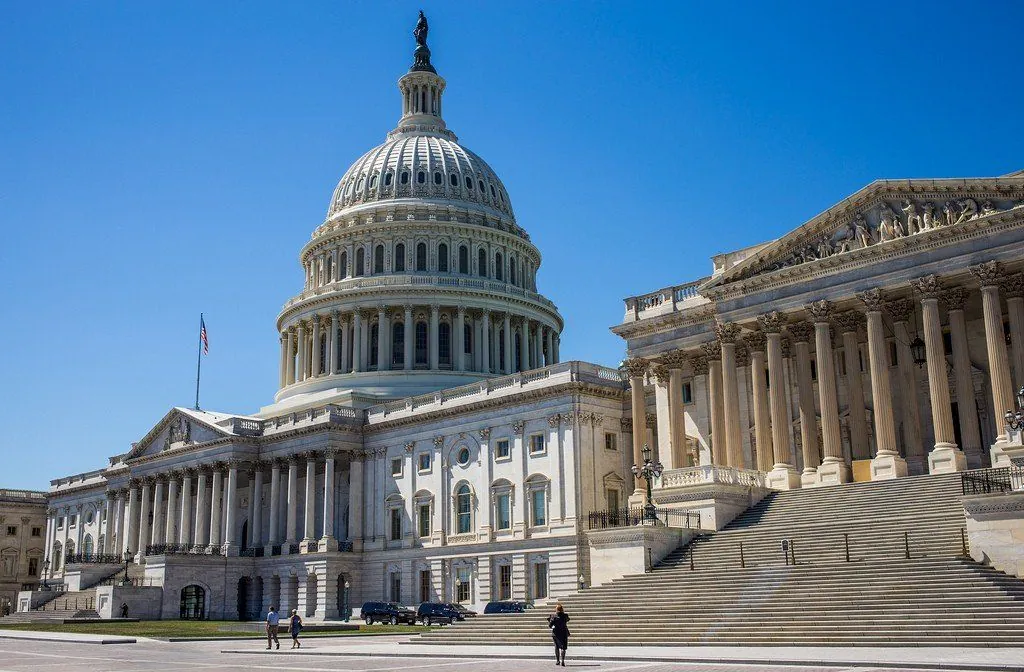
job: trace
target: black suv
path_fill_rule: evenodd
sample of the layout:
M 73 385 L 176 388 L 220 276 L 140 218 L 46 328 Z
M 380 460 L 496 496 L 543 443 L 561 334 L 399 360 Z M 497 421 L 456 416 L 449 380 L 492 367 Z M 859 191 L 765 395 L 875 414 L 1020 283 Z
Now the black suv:
M 455 621 L 459 621 L 464 620 L 464 616 L 450 604 L 440 603 L 425 602 L 420 604 L 417 613 L 417 618 L 422 625 L 429 626 L 436 624 L 450 624 Z
M 463 620 L 467 617 L 473 617 L 477 616 L 477 612 L 469 609 L 459 603 L 447 603 L 447 605 L 456 611 L 459 612 L 460 616 L 459 620 Z
M 516 601 L 494 601 L 487 604 L 484 610 L 484 614 L 522 613 L 531 606 L 524 603 Z
M 367 602 L 362 605 L 361 612 L 361 617 L 368 626 L 374 623 L 388 623 L 394 625 L 401 623 L 416 625 L 416 612 L 401 604 L 394 602 Z

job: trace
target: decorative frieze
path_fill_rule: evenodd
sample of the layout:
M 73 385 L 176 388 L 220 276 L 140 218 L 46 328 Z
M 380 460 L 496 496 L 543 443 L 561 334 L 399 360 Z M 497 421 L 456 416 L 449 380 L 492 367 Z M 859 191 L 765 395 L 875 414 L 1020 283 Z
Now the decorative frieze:
M 478 433 L 480 440 L 485 442 L 488 441 L 491 434 L 491 428 L 486 427 L 478 429 Z

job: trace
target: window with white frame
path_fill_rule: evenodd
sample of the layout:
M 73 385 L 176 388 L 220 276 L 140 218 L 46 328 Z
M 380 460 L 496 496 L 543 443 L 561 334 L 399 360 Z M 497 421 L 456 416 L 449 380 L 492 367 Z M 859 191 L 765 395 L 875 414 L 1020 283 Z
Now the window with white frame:
M 497 460 L 507 459 L 511 459 L 510 448 L 510 441 L 506 438 L 496 440 L 495 449 L 495 455 Z
M 391 459 L 391 470 L 392 476 L 397 477 L 401 477 L 403 473 L 403 459 L 399 457 Z
M 420 503 L 417 508 L 418 513 L 418 517 L 417 521 L 418 525 L 418 536 L 422 538 L 431 537 L 431 518 L 430 503 Z
M 512 596 L 512 566 L 509 564 L 500 564 L 498 567 L 498 591 L 497 600 L 510 600 Z
M 400 541 L 402 538 L 402 521 L 403 513 L 402 509 L 396 507 L 390 510 L 390 537 L 391 541 Z
M 536 455 L 544 453 L 545 449 L 545 438 L 544 434 L 534 434 L 529 437 L 530 455 Z
M 460 603 L 470 601 L 472 592 L 472 571 L 470 567 L 463 566 L 456 569 L 456 602 Z
M 63 529 L 65 521 L 65 518 L 62 516 L 58 516 L 56 525 L 57 529 Z
M 617 436 L 615 433 L 607 432 L 605 434 L 605 446 L 606 450 L 616 451 L 618 449 L 617 442 Z
M 545 527 L 548 523 L 548 515 L 547 506 L 548 494 L 550 482 L 542 476 L 537 475 L 529 478 L 526 483 L 526 488 L 528 495 L 529 521 L 530 527 Z
M 464 534 L 472 532 L 472 493 L 468 484 L 464 483 L 457 487 L 455 494 L 455 525 L 457 534 Z
M 492 500 L 494 508 L 493 515 L 495 530 L 499 531 L 512 529 L 512 495 L 513 487 L 511 483 L 504 479 L 500 479 L 493 484 L 491 489 L 492 493 Z
M 418 470 L 422 473 L 430 471 L 431 467 L 431 454 L 427 452 L 418 454 Z

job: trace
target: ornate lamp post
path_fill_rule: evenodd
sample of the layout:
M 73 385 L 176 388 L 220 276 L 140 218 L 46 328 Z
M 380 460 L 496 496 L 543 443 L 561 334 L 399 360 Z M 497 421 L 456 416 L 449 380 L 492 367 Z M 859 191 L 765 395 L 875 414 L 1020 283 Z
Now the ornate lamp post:
M 455 595 L 455 602 L 461 604 L 460 594 L 460 590 L 462 583 L 461 578 L 456 578 L 455 583 L 455 589 L 456 587 Z
M 1008 428 L 1013 431 L 1019 431 L 1024 428 L 1024 386 L 1016 393 L 1017 411 L 1007 410 L 1004 416 L 1005 421 Z
M 126 586 L 130 584 L 130 579 L 128 575 L 128 569 L 129 563 L 131 559 L 131 554 L 126 550 L 123 556 L 125 565 L 124 576 L 122 584 Z
M 43 590 L 49 590 L 48 584 L 50 561 L 48 557 L 44 559 L 42 564 Z
M 642 451 L 643 465 L 632 465 L 631 470 L 635 477 L 641 478 L 646 481 L 646 503 L 644 509 L 644 520 L 656 521 L 656 510 L 652 501 L 652 481 L 656 478 L 660 477 L 663 471 L 663 465 L 658 461 L 652 461 L 652 451 L 648 445 L 644 444 Z
M 351 609 L 349 605 L 349 592 L 351 584 L 347 578 L 344 582 L 343 609 L 345 622 L 349 622 L 351 615 Z

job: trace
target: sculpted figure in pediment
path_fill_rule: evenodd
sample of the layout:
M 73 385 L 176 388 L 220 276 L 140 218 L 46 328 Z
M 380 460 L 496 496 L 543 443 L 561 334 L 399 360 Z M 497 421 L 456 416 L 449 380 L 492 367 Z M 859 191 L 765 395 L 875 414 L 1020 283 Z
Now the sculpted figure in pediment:
M 879 214 L 880 221 L 878 227 L 879 242 L 885 242 L 893 239 L 897 237 L 902 237 L 899 233 L 902 229 L 902 225 L 890 207 L 886 204 L 881 204 Z
M 923 207 L 923 215 L 921 229 L 923 231 L 930 230 L 936 226 L 935 211 L 936 207 L 934 203 L 928 202 Z
M 872 234 L 862 213 L 858 213 L 853 222 L 856 238 L 863 249 L 869 246 L 873 243 Z
M 978 215 L 978 204 L 974 199 L 966 198 L 957 202 L 961 210 L 960 215 L 956 222 L 958 224 L 964 221 L 975 219 Z
M 825 258 L 830 256 L 834 253 L 834 249 L 832 241 L 830 237 L 825 237 L 818 243 L 817 250 L 818 258 Z
M 917 211 L 916 205 L 908 199 L 904 199 L 902 209 L 906 217 L 906 234 L 912 235 L 922 230 L 922 220 L 921 216 Z
M 991 200 L 985 200 L 981 206 L 981 216 L 989 215 L 995 213 L 997 209 Z
M 946 226 L 953 225 L 957 220 L 957 212 L 955 203 L 947 200 L 942 209 Z
M 183 442 L 181 443 L 188 443 L 190 439 L 190 426 L 187 420 L 184 416 L 180 416 L 176 421 L 172 423 L 168 436 L 169 443 Z

